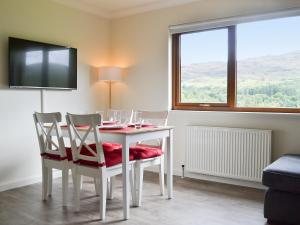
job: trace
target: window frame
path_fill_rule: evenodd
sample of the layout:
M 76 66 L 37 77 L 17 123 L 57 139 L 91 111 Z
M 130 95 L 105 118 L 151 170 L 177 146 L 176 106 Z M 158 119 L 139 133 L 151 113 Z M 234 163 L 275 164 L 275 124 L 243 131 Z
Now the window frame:
M 237 47 L 236 28 L 237 24 L 234 24 L 226 26 L 219 26 L 216 28 L 207 28 L 199 30 L 184 32 L 173 33 L 171 37 L 172 43 L 171 47 L 172 53 L 172 110 L 183 110 L 206 111 L 225 111 L 248 112 L 261 112 L 284 113 L 300 113 L 300 108 L 274 108 L 252 107 L 239 107 L 236 105 L 237 87 L 237 66 L 236 51 Z M 219 29 L 223 29 L 228 28 L 228 52 L 227 75 L 227 103 L 184 103 L 180 101 L 181 95 L 181 51 L 180 41 L 181 35 L 198 32 L 202 32 Z

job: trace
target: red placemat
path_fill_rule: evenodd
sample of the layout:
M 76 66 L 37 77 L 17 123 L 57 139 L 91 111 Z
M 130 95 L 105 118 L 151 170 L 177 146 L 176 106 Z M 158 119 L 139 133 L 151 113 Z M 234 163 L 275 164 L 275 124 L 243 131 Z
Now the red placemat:
M 151 128 L 149 127 L 153 128 L 158 127 L 152 124 L 142 124 L 141 127 L 146 127 L 144 128 L 148 127 Z M 130 124 L 130 125 L 127 126 L 129 127 L 135 127 L 135 125 L 134 124 Z
M 86 128 L 89 126 L 85 125 L 79 125 L 74 127 L 79 128 L 85 128 L 86 126 Z M 67 128 L 69 126 L 65 125 L 62 125 L 59 127 L 63 128 Z
M 122 128 L 112 128 L 110 129 L 106 128 L 102 129 L 104 128 L 99 128 L 100 131 L 104 131 L 105 133 L 105 131 L 110 132 L 117 131 L 115 132 L 119 131 L 117 132 L 122 131 L 130 131 L 136 129 L 133 127 L 126 127 Z
M 116 121 L 103 121 L 102 124 L 105 125 L 113 125 L 117 123 Z

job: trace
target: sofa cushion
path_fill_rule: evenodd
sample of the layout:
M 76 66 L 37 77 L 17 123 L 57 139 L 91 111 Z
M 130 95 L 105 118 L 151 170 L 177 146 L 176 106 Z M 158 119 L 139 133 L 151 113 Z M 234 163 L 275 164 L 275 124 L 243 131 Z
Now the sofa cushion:
M 277 160 L 264 169 L 263 174 L 263 180 L 262 178 L 263 185 L 267 186 L 273 189 L 290 192 L 295 193 L 300 193 L 300 155 L 288 154 L 281 157 Z

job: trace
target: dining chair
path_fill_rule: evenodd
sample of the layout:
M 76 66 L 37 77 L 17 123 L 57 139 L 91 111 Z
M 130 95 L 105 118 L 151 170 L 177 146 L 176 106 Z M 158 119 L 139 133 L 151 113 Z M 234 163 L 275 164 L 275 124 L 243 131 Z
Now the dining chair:
M 122 173 L 122 149 L 118 149 L 113 151 L 107 151 L 103 148 L 101 135 L 99 131 L 99 125 L 102 119 L 100 114 L 76 115 L 67 113 L 66 118 L 68 126 L 70 139 L 73 156 L 74 167 L 73 170 L 75 178 L 75 207 L 76 211 L 80 211 L 80 180 L 82 175 L 94 178 L 99 181 L 100 203 L 100 219 L 105 220 L 106 206 L 107 184 L 107 179 Z M 133 186 L 134 155 L 130 154 L 130 163 L 129 167 L 131 172 L 131 185 Z M 77 126 L 82 126 L 84 125 L 87 129 L 79 131 Z M 79 145 L 75 140 L 80 140 Z M 136 196 L 132 195 L 133 199 Z
M 104 115 L 106 113 L 102 110 L 100 111 L 96 111 L 96 113 L 101 115 L 101 118 L 104 118 Z M 102 120 L 103 123 L 103 119 Z
M 67 206 L 68 183 L 68 179 L 69 171 L 73 168 L 71 148 L 66 148 L 61 132 L 61 128 L 59 124 L 62 118 L 61 113 L 57 112 L 53 113 L 37 113 L 36 111 L 33 115 L 35 125 L 38 138 L 39 145 L 42 164 L 42 199 L 45 200 L 52 194 L 52 170 L 57 169 L 62 171 L 62 192 L 63 206 Z M 44 126 L 47 125 L 49 129 Z
M 135 200 L 135 206 L 141 206 L 142 197 L 142 193 L 143 179 L 144 168 L 156 165 L 160 166 L 159 167 L 159 171 L 160 191 L 161 195 L 164 195 L 164 154 L 163 154 L 165 146 L 165 139 L 158 139 L 149 141 L 146 142 L 138 143 L 134 146 L 130 147 L 130 151 L 134 156 L 136 161 L 135 164 L 135 186 L 134 191 L 136 195 Z M 158 126 L 166 126 L 168 117 L 168 111 L 137 111 L 140 116 L 142 120 L 144 125 L 151 126 L 151 125 Z

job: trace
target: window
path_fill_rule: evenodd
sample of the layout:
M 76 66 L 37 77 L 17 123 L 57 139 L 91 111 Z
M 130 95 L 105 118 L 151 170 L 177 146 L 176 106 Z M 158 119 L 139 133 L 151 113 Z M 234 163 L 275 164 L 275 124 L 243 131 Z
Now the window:
M 300 29 L 296 29 L 300 23 L 300 16 L 244 23 L 213 29 L 208 29 L 184 33 L 175 33 L 172 38 L 173 42 L 173 109 L 246 111 L 287 112 L 300 112 Z
M 186 103 L 200 103 L 227 104 L 227 71 L 228 49 L 228 29 L 218 29 L 204 32 L 200 32 L 185 34 L 181 36 L 181 63 L 180 67 L 181 73 L 181 102 Z M 219 66 L 215 68 L 210 67 L 214 62 L 218 62 Z

